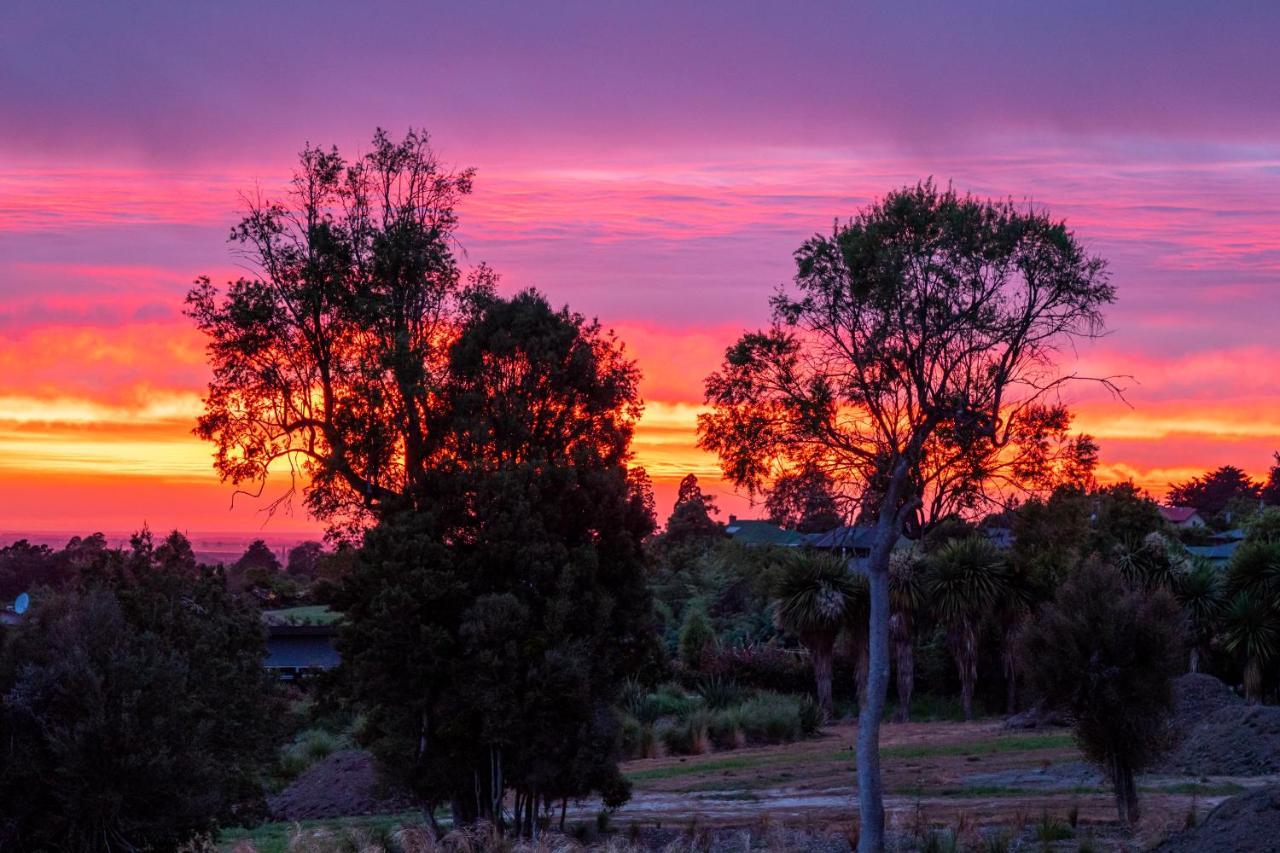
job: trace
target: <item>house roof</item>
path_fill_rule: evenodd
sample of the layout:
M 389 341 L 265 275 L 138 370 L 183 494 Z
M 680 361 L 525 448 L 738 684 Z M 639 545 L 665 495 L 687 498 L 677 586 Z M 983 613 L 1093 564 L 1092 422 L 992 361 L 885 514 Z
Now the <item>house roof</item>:
M 1230 560 L 1233 554 L 1240 544 L 1239 540 L 1204 546 L 1190 545 L 1185 546 L 1188 553 L 1215 562 L 1224 562 Z
M 1198 516 L 1197 510 L 1192 507 L 1182 507 L 1160 506 L 1159 511 L 1168 522 L 1175 524 L 1185 523 L 1193 517 Z
M 267 643 L 267 656 L 265 667 L 269 669 L 330 669 L 339 665 L 340 657 L 332 643 L 331 636 L 321 635 L 314 632 L 291 632 L 280 634 L 273 632 Z
M 772 545 L 786 547 L 797 547 L 806 543 L 805 535 L 794 531 L 786 530 L 771 522 L 764 520 L 743 520 L 732 518 L 725 528 L 725 532 L 735 541 L 747 545 Z
M 810 543 L 812 547 L 823 549 L 870 549 L 875 543 L 875 528 L 870 526 L 856 525 L 845 525 L 819 535 Z

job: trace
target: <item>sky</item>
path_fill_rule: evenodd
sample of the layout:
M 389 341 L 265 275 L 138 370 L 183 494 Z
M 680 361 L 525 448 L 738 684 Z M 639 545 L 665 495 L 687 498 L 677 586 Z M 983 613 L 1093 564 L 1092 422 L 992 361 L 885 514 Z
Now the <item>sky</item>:
M 301 511 L 269 518 L 213 475 L 210 448 L 190 435 L 208 376 L 202 341 L 181 312 L 182 297 L 198 274 L 223 281 L 245 273 L 225 239 L 249 192 L 277 193 L 305 142 L 364 152 L 375 128 L 425 127 L 444 162 L 478 169 L 475 194 L 461 207 L 463 264 L 490 263 L 511 291 L 531 286 L 616 330 L 643 369 L 647 408 L 636 438 L 637 459 L 654 476 L 663 513 L 681 476 L 694 471 L 729 513 L 760 514 L 717 477 L 717 461 L 694 447 L 703 379 L 740 332 L 768 321 L 767 297 L 792 277 L 791 253 L 806 239 L 890 190 L 929 177 L 982 196 L 1011 198 L 1064 218 L 1089 249 L 1107 258 L 1118 294 L 1105 338 L 1080 349 L 1069 369 L 1129 376 L 1125 401 L 1083 386 L 1071 396 L 1079 427 L 1099 439 L 1103 479 L 1132 479 L 1158 496 L 1169 483 L 1229 462 L 1261 476 L 1280 440 L 1280 62 L 1274 60 L 1280 5 L 1268 2 L 776 2 L 384 2 L 54 3 L 7 0 L 0 9 L 0 531 L 170 529 L 290 533 L 319 528 Z

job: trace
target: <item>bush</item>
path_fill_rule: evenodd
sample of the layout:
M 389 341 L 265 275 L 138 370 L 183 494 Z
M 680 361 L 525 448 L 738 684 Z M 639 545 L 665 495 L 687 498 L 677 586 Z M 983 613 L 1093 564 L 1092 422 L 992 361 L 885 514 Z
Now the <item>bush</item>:
M 813 673 L 807 657 L 770 645 L 757 645 L 748 647 L 724 648 L 717 651 L 710 661 L 707 668 L 709 674 L 738 684 L 745 688 L 786 693 L 809 694 L 813 689 Z
M 745 692 L 736 682 L 731 679 L 716 675 L 703 678 L 699 685 L 698 693 L 706 707 L 717 710 L 731 707 L 740 703 L 745 698 Z
M 743 732 L 749 744 L 768 744 L 789 743 L 799 738 L 802 733 L 800 703 L 792 697 L 769 693 L 761 693 L 741 705 L 738 710 Z
M 678 755 L 695 755 L 707 752 L 709 745 L 709 736 L 708 732 L 712 716 L 704 710 L 695 710 L 684 719 L 671 722 L 660 730 L 660 736 L 669 754 Z
M 177 576 L 150 564 L 149 539 L 128 556 L 113 551 L 85 590 L 48 596 L 8 633 L 0 657 L 0 792 L 4 818 L 0 823 L 0 849 L 34 850 L 172 849 L 223 821 L 243 821 L 250 813 L 243 804 L 261 801 L 261 774 L 275 752 L 276 721 L 282 714 L 263 666 L 264 634 L 257 610 L 234 601 L 220 581 Z
M 731 750 L 743 746 L 745 742 L 740 709 L 736 708 L 728 708 L 717 711 L 711 716 L 708 728 L 708 732 L 711 743 L 718 750 Z
M 700 699 L 686 694 L 678 685 L 668 684 L 660 686 L 656 692 L 647 697 L 647 706 L 651 713 L 654 720 L 666 716 L 685 717 L 700 705 Z
M 824 715 L 819 703 L 810 696 L 802 696 L 799 701 L 798 707 L 799 713 L 799 722 L 801 733 L 805 736 L 813 736 L 819 732 L 824 722 Z
M 713 627 L 703 607 L 699 604 L 692 603 L 688 606 L 680 632 L 678 643 L 680 660 L 687 669 L 697 671 L 703 669 L 704 660 L 715 647 L 716 637 Z
M 314 764 L 326 758 L 333 753 L 351 746 L 351 740 L 347 736 L 333 733 L 323 728 L 311 728 L 298 733 L 292 741 L 281 750 L 279 774 L 283 779 L 288 780 L 296 777 Z
M 622 743 L 624 755 L 629 759 L 651 758 L 657 755 L 657 741 L 653 723 L 649 721 L 642 721 L 629 714 L 625 714 L 622 718 Z
M 1138 818 L 1137 789 L 1133 777 L 1154 763 L 1170 745 L 1168 719 L 1173 706 L 1172 679 L 1182 670 L 1185 621 L 1175 601 L 1165 589 L 1149 592 L 1127 586 L 1119 571 L 1094 559 L 1082 565 L 1058 591 L 1054 604 L 1045 608 L 1021 638 L 1019 654 L 1030 688 L 1051 706 L 1063 709 L 1072 720 L 1075 736 L 1087 758 L 1106 771 L 1113 785 L 1121 821 L 1133 824 Z

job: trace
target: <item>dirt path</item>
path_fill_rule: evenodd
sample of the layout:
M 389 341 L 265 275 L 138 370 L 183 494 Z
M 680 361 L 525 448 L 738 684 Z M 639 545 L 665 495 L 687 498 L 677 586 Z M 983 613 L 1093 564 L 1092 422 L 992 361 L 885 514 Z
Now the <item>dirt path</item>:
M 1045 817 L 1066 821 L 1073 810 L 1079 823 L 1104 827 L 1115 824 L 1115 807 L 1104 780 L 1086 764 L 1066 733 L 1056 729 L 1045 733 L 1005 732 L 997 722 L 890 725 L 882 731 L 882 754 L 890 825 L 902 829 L 923 824 L 1022 827 Z M 615 816 L 621 822 L 675 826 L 695 821 L 702 825 L 737 825 L 765 820 L 814 826 L 846 825 L 856 812 L 854 781 L 855 726 L 836 726 L 820 738 L 789 745 L 747 749 L 692 757 L 672 757 L 630 762 L 622 769 L 634 782 L 633 800 Z M 1192 807 L 1200 817 L 1227 797 L 1244 790 L 1280 780 L 1280 776 L 1242 777 L 1199 777 L 1163 774 L 1139 780 L 1146 814 L 1141 834 L 1154 838 L 1182 825 Z

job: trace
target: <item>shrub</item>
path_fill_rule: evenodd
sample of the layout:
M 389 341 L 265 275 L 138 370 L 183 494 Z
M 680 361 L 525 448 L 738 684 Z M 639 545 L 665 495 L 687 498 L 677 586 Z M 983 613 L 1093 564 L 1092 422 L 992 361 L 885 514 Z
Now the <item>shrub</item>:
M 704 710 L 694 710 L 685 719 L 672 722 L 661 729 L 659 734 L 669 754 L 678 755 L 694 755 L 708 752 L 709 738 L 708 731 L 712 716 Z
M 813 675 L 807 657 L 772 645 L 753 645 L 753 646 L 719 649 L 712 658 L 707 667 L 709 673 L 734 682 L 745 688 L 787 693 L 808 694 L 813 690 Z M 837 682 L 842 679 L 837 670 Z
M 648 758 L 655 757 L 657 753 L 654 726 L 652 722 L 639 720 L 628 714 L 622 716 L 622 742 L 624 755 L 629 759 Z
M 801 735 L 801 728 L 799 702 L 791 697 L 770 693 L 762 693 L 740 705 L 738 710 L 744 735 L 750 744 L 772 744 L 793 742 Z
M 824 722 L 824 715 L 819 703 L 810 696 L 802 696 L 799 701 L 798 705 L 800 730 L 803 735 L 808 736 L 816 735 L 820 730 Z
M 680 660 L 686 668 L 697 671 L 702 669 L 705 658 L 714 647 L 716 639 L 714 629 L 703 607 L 698 603 L 692 603 L 688 606 L 680 631 L 678 643 Z
M 1059 590 L 1055 601 L 1029 625 L 1020 643 L 1020 657 L 1033 691 L 1044 697 L 1050 706 L 1062 708 L 1072 720 L 1075 736 L 1085 756 L 1108 773 L 1114 788 L 1118 812 L 1122 822 L 1133 823 L 1138 819 L 1137 789 L 1133 777 L 1158 759 L 1169 746 L 1168 718 L 1172 709 L 1172 678 L 1181 672 L 1185 623 L 1176 602 L 1166 590 L 1150 592 L 1128 587 L 1117 570 L 1094 559 L 1082 565 Z
M 724 709 L 738 704 L 745 698 L 745 691 L 736 682 L 729 678 L 717 675 L 711 675 L 703 678 L 699 684 L 698 693 L 706 707 L 713 709 Z
M 647 700 L 655 721 L 658 717 L 673 716 L 682 718 L 686 716 L 699 706 L 700 700 L 696 697 L 690 697 L 677 685 L 671 684 L 661 685 L 657 691 L 649 696 Z
M 111 552 L 96 579 L 83 590 L 48 596 L 8 633 L 0 659 L 0 799 L 5 817 L 0 823 L 0 849 L 67 850 L 116 849 L 173 849 L 223 820 L 245 820 L 244 802 L 261 798 L 260 775 L 275 752 L 277 701 L 263 666 L 264 634 L 257 610 L 234 601 L 221 582 L 211 578 L 191 579 L 151 565 L 149 539 L 137 543 L 133 555 Z
M 711 715 L 708 727 L 708 732 L 711 743 L 717 750 L 730 750 L 735 749 L 743 745 L 745 741 L 740 710 L 736 708 L 730 708 L 717 711 Z
M 280 761 L 280 775 L 286 779 L 291 779 L 299 775 L 314 764 L 326 758 L 334 752 L 351 746 L 351 740 L 344 735 L 336 734 L 321 728 L 312 728 L 304 730 L 296 735 L 293 741 L 281 750 Z

